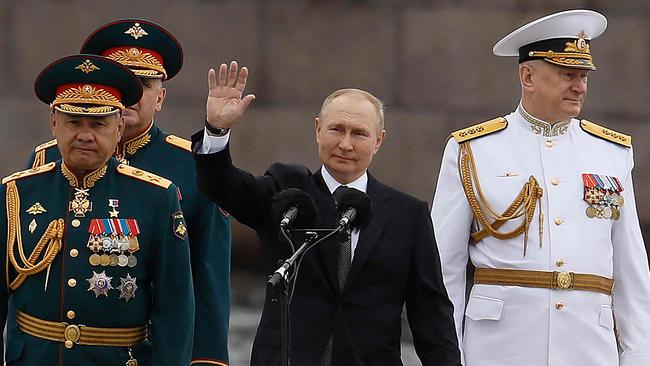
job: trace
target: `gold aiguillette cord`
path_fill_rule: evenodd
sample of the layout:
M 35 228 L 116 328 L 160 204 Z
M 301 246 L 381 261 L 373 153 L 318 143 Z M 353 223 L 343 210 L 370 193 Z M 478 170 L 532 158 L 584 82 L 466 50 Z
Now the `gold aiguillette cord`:
M 526 254 L 529 228 L 533 218 L 536 206 L 539 202 L 539 232 L 540 248 L 542 244 L 543 222 L 543 215 L 541 211 L 541 199 L 543 191 L 534 176 L 530 176 L 510 206 L 501 214 L 496 213 L 489 205 L 481 189 L 471 148 L 469 142 L 464 142 L 459 145 L 459 173 L 465 193 L 474 216 L 482 228 L 481 230 L 472 234 L 472 238 L 477 242 L 483 238 L 490 235 L 500 240 L 507 240 L 524 234 L 524 257 Z M 510 231 L 501 232 L 497 230 L 506 222 L 523 216 L 524 220 L 519 226 Z M 492 224 L 488 220 L 486 215 L 493 219 Z
M 21 234 L 20 211 L 20 199 L 17 187 L 15 181 L 7 182 L 6 199 L 6 206 L 8 223 L 7 252 L 8 259 L 14 268 L 18 272 L 18 276 L 9 285 L 10 290 L 14 290 L 21 286 L 24 281 L 30 276 L 39 273 L 48 267 L 48 273 L 46 276 L 45 291 L 47 288 L 47 282 L 49 278 L 49 269 L 54 259 L 62 247 L 62 241 L 65 225 L 63 219 L 57 219 L 50 222 L 43 235 L 28 258 L 25 257 Z M 23 265 L 19 264 L 16 258 L 14 249 L 16 242 L 20 259 Z M 43 257 L 39 262 L 38 259 L 45 248 Z

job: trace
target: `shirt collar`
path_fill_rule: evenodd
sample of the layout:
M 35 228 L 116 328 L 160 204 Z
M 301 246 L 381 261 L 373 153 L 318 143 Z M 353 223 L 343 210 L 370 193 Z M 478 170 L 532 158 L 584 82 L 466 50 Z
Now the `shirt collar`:
M 571 120 L 561 121 L 556 123 L 552 125 L 545 121 L 535 117 L 528 113 L 520 102 L 517 109 L 518 114 L 528 123 L 533 133 L 547 137 L 552 137 L 565 134 L 568 130 Z
M 321 173 L 326 184 L 331 194 L 336 190 L 339 186 L 344 185 L 348 187 L 356 189 L 365 193 L 367 192 L 367 188 L 368 178 L 367 171 L 362 175 L 358 178 L 352 182 L 347 184 L 342 184 L 335 179 L 327 170 L 325 166 L 321 166 Z

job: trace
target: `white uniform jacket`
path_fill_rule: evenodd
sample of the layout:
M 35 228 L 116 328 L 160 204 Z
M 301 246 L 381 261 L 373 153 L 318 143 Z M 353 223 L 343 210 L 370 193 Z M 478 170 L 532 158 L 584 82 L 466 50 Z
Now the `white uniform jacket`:
M 564 365 L 607 366 L 650 366 L 650 274 L 637 214 L 632 182 L 633 149 L 594 136 L 584 131 L 576 119 L 552 127 L 543 123 L 533 126 L 517 110 L 505 117 L 508 123 L 507 128 L 470 141 L 480 183 L 486 200 L 495 211 L 502 214 L 532 174 L 543 189 L 541 203 L 544 216 L 542 245 L 539 241 L 538 207 L 530 227 L 527 254 L 523 255 L 523 234 L 511 240 L 499 240 L 489 235 L 475 245 L 467 243 L 473 223 L 473 215 L 462 187 L 458 169 L 458 143 L 451 137 L 446 146 L 431 213 L 441 258 L 445 284 L 455 307 L 455 319 L 466 366 L 560 366 Z M 466 304 L 466 264 L 469 258 L 476 267 L 549 271 L 569 271 L 603 276 L 615 279 L 614 296 L 596 292 L 474 284 Z M 622 193 L 625 203 L 620 209 L 620 219 L 590 218 L 584 213 L 589 204 L 583 200 L 582 172 L 618 177 L 624 188 Z M 617 351 L 612 304 L 614 308 L 622 349 Z M 501 226 L 500 231 L 511 230 L 522 222 L 518 219 Z

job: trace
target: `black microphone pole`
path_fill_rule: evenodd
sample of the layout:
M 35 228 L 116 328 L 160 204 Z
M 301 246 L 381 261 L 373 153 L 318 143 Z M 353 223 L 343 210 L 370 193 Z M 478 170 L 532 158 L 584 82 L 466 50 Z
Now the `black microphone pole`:
M 316 232 L 307 231 L 305 234 L 306 237 L 303 243 L 293 254 L 289 259 L 285 260 L 283 264 L 276 270 L 267 282 L 267 286 L 271 287 L 272 291 L 272 301 L 277 302 L 279 299 L 281 316 L 281 366 L 290 366 L 290 361 L 289 357 L 291 346 L 289 302 L 289 290 L 290 286 L 289 271 L 296 261 L 311 245 L 319 236 Z M 278 286 L 279 288 L 279 297 L 278 294 Z M 280 228 L 284 231 L 286 229 Z M 288 235 L 285 236 L 289 239 Z

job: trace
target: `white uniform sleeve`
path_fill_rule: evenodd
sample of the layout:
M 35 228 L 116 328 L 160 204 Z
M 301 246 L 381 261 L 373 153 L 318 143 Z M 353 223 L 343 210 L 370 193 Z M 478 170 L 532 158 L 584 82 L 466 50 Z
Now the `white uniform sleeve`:
M 226 147 L 229 141 L 230 131 L 224 136 L 212 136 L 208 134 L 207 129 L 204 128 L 203 140 L 195 149 L 197 154 L 210 154 L 219 152 L 223 151 Z
M 632 181 L 633 153 L 631 148 L 628 155 L 628 174 L 623 183 L 624 187 L 623 196 L 626 200 L 621 210 L 620 220 L 614 222 L 612 234 L 614 278 L 615 282 L 613 299 L 617 324 L 620 335 L 622 350 L 620 361 L 620 366 L 635 366 L 650 365 L 650 274 L 645 247 L 639 224 L 637 213 Z
M 466 286 L 466 271 L 468 259 L 468 245 L 473 216 L 464 192 L 461 182 L 458 169 L 458 154 L 459 146 L 454 139 L 450 139 L 447 144 L 444 153 L 431 212 L 435 235 L 440 254 L 444 283 L 454 307 L 454 316 L 459 345 L 462 355 L 462 326 L 464 317 Z

